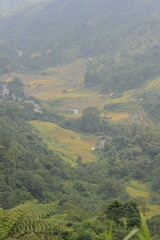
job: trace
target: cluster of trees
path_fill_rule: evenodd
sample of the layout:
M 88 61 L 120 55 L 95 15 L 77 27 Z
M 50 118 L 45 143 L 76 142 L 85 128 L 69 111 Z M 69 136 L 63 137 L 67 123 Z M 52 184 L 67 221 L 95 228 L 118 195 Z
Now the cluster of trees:
M 160 95 L 159 90 L 155 88 L 155 89 L 152 90 L 148 92 L 145 92 L 141 97 L 145 100 L 142 103 L 143 107 L 150 117 L 150 118 L 157 123 L 159 123 L 160 119 L 160 113 L 159 115 L 160 109 Z
M 151 231 L 154 240 L 158 240 L 159 234 L 159 216 L 155 217 L 148 221 L 150 232 L 142 214 L 138 209 L 137 204 L 133 201 L 125 202 L 125 203 L 115 200 L 108 205 L 104 211 L 100 211 L 93 215 L 91 213 L 80 210 L 76 206 L 69 204 L 65 204 L 61 207 L 58 206 L 58 201 L 46 204 L 41 204 L 34 200 L 19 205 L 12 209 L 6 211 L 0 208 L 0 239 L 9 240 L 50 240 L 54 239 L 61 240 L 109 240 L 136 239 L 151 240 L 150 231 Z
M 68 128 L 77 131 L 81 131 L 85 133 L 100 135 L 103 135 L 112 131 L 111 127 L 108 121 L 100 116 L 101 114 L 101 113 L 97 108 L 93 107 L 87 107 L 83 112 L 83 114 L 81 118 L 79 119 L 68 119 L 61 122 L 63 123 L 59 123 L 65 128 Z
M 121 178 L 126 177 L 133 178 L 139 180 L 145 181 L 149 181 L 153 189 L 159 192 L 159 174 L 160 164 L 159 166 L 160 158 L 160 144 L 159 142 L 160 134 L 158 130 L 158 127 L 154 128 L 144 128 L 137 126 L 130 127 L 122 127 L 120 131 L 111 139 L 107 140 L 105 144 L 104 149 L 102 152 L 103 156 L 103 159 L 107 159 L 112 162 L 112 164 L 110 171 L 111 176 L 117 175 L 116 176 Z

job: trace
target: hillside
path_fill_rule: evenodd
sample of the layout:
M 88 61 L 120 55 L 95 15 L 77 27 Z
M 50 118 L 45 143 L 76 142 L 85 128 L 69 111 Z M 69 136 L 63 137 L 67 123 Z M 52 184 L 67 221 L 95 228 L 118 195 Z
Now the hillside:
M 114 1 L 109 0 L 105 1 L 97 0 L 82 1 L 74 0 L 67 1 L 61 0 L 38 3 L 26 8 L 15 15 L 7 18 L 0 24 L 1 40 L 1 46 L 3 53 L 6 57 L 6 66 L 10 64 L 13 69 L 17 68 L 34 70 L 43 69 L 50 66 L 67 63 L 78 58 L 86 58 L 91 60 L 87 67 L 86 80 L 85 85 L 89 87 L 94 86 L 99 88 L 103 88 L 103 92 L 107 92 L 111 89 L 118 91 L 139 87 L 144 83 L 154 77 L 159 76 L 160 72 L 158 63 L 160 58 L 159 53 L 159 45 L 160 33 L 159 28 L 160 18 L 159 9 L 160 3 L 156 0 L 146 1 L 148 0 L 140 0 L 134 1 L 124 0 L 120 2 L 118 0 Z M 20 54 L 16 51 L 23 51 Z M 4 52 L 4 48 L 8 49 Z M 1 67 L 3 70 L 4 64 Z
M 0 2 L 0 160 L 0 239 L 7 240 L 103 240 L 142 239 L 151 240 L 145 220 L 149 226 L 153 240 L 160 240 L 160 90 L 160 70 L 159 66 L 160 56 L 160 2 L 156 0 L 80 0 L 52 0 L 42 1 L 18 0 L 14 1 L 9 0 Z M 135 233 L 139 235 L 131 237 Z

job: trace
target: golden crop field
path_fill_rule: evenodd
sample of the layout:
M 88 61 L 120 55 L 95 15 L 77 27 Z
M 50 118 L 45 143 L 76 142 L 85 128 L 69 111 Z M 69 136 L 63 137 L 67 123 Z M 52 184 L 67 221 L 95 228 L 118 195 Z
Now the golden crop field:
M 114 103 L 126 103 L 131 102 L 133 101 L 132 97 L 134 90 L 129 90 L 124 92 L 123 91 L 123 96 L 118 98 L 106 98 L 102 104 L 101 104 L 100 108 L 101 110 L 105 107 L 104 106 Z
M 142 183 L 138 181 L 130 181 L 126 187 L 126 190 L 127 192 L 133 199 L 140 198 L 144 199 L 146 201 L 148 210 L 147 211 L 145 214 L 145 217 L 148 219 L 156 215 L 160 214 L 160 206 L 158 205 L 154 205 L 150 203 L 151 201 L 151 193 L 149 188 L 147 184 Z
M 128 90 L 130 91 L 126 91 L 124 92 L 122 97 L 118 98 L 112 99 L 106 102 L 106 104 L 115 103 L 125 103 L 129 101 L 132 96 L 132 94 L 134 90 Z
M 24 84 L 25 92 L 27 96 L 33 96 L 43 101 L 59 101 L 59 105 L 52 105 L 52 109 L 69 118 L 77 118 L 81 117 L 83 110 L 89 107 L 96 107 L 102 111 L 105 105 L 113 103 L 126 103 L 132 101 L 132 96 L 133 90 L 128 91 L 124 92 L 122 97 L 117 98 L 113 98 L 106 95 L 102 94 L 97 90 L 91 90 L 85 89 L 77 84 L 79 80 L 82 81 L 82 74 L 84 78 L 85 68 L 87 60 L 83 59 L 80 59 L 76 61 L 64 66 L 51 68 L 46 69 L 45 72 L 53 76 L 46 76 L 30 74 L 21 74 L 11 73 L 5 78 L 10 80 L 15 77 L 19 77 Z M 130 114 L 123 112 L 113 112 L 108 114 L 111 115 L 111 121 L 118 121 L 126 119 L 130 117 Z M 68 112 L 63 109 L 67 109 L 67 105 L 71 105 L 73 109 L 78 109 L 80 112 L 80 114 L 72 114 L 69 110 Z
M 61 86 L 64 85 L 64 82 L 60 79 L 54 77 L 50 77 L 46 78 L 46 77 L 43 79 L 36 79 L 28 82 L 25 88 L 26 91 L 29 92 L 31 93 L 29 94 L 34 94 L 34 92 L 44 92 L 48 90 L 49 89 L 53 89 Z
M 86 91 L 81 90 L 83 89 L 75 89 L 71 91 L 70 92 L 70 87 L 68 90 L 66 86 L 60 86 L 54 89 L 48 88 L 49 89 L 45 91 L 45 90 L 41 92 L 40 91 L 35 93 L 34 92 L 34 96 L 40 99 L 46 100 L 50 99 L 54 99 L 71 98 L 77 98 L 81 97 L 82 98 L 91 96 L 93 93 L 94 92 L 90 92 L 86 90 Z
M 124 112 L 106 112 L 102 113 L 101 117 L 111 117 L 111 120 L 114 121 L 119 121 L 129 118 L 129 114 Z
M 148 91 L 152 90 L 156 88 L 160 88 L 160 78 L 157 78 L 147 84 L 145 88 L 146 91 Z
M 73 131 L 64 129 L 55 124 L 50 122 L 30 121 L 30 125 L 31 124 L 38 130 L 43 141 L 48 145 L 49 149 L 60 153 L 63 159 L 72 162 L 77 160 L 78 156 L 81 156 L 83 161 L 94 161 L 96 160 L 96 156 L 93 152 L 92 148 L 95 147 L 95 141 L 91 141 L 85 140 L 85 138 Z

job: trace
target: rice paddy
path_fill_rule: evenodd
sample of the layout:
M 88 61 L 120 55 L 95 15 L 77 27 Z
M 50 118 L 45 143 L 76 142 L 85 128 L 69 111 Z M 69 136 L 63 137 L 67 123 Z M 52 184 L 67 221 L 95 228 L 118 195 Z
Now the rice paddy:
M 89 107 L 96 107 L 102 112 L 102 116 L 106 117 L 106 119 L 109 114 L 111 122 L 116 122 L 121 121 L 125 124 L 140 123 L 147 125 L 153 124 L 147 118 L 140 105 L 138 101 L 135 100 L 136 95 L 136 91 L 134 90 L 125 91 L 121 97 L 117 97 L 113 96 L 105 95 L 100 92 L 96 89 L 85 89 L 83 85 L 87 63 L 88 59 L 79 59 L 69 64 L 50 68 L 43 70 L 44 75 L 38 74 L 28 74 L 10 73 L 6 75 L 5 81 L 9 81 L 15 77 L 19 77 L 24 84 L 25 92 L 27 96 L 33 96 L 37 98 L 43 102 L 48 102 L 59 101 L 58 104 L 51 105 L 53 110 L 64 116 L 68 118 L 77 118 L 81 117 L 83 110 Z M 120 108 L 121 109 L 113 110 L 109 112 L 104 111 L 104 106 L 121 103 Z M 146 89 L 151 89 L 160 85 L 160 79 L 157 79 L 150 82 L 146 87 Z M 79 114 L 73 114 L 73 112 L 69 110 L 67 112 L 68 105 L 70 105 L 72 109 L 79 109 Z M 100 65 L 97 70 L 98 71 L 104 66 Z M 144 89 L 140 90 L 144 92 Z
M 145 89 L 146 91 L 150 91 L 158 88 L 160 89 L 160 78 L 158 78 L 154 79 L 154 80 L 149 82 L 146 86 Z
M 47 144 L 48 148 L 54 151 L 59 153 L 63 159 L 72 163 L 76 161 L 76 159 L 80 156 L 84 162 L 92 161 L 96 161 L 96 157 L 93 152 L 92 148 L 94 148 L 96 143 L 95 142 L 95 138 L 94 140 L 92 139 L 88 140 L 88 138 L 83 135 L 83 136 L 73 131 L 64 129 L 55 124 L 50 122 L 30 121 L 30 125 L 31 123 L 38 131 L 43 141 Z
M 113 121 L 119 121 L 129 118 L 129 114 L 125 112 L 106 112 L 104 113 L 100 116 L 105 117 L 112 120 Z
M 126 190 L 127 192 L 133 199 L 140 198 L 146 201 L 147 205 L 147 209 L 148 208 L 145 214 L 145 217 L 148 219 L 156 215 L 160 214 L 160 206 L 158 205 L 153 205 L 151 202 L 151 193 L 148 185 L 140 182 L 138 181 L 130 181 L 126 187 Z
M 113 99 L 107 100 L 105 104 L 106 105 L 113 103 L 127 103 L 131 100 L 132 96 L 132 94 L 134 90 L 128 90 L 130 91 L 126 91 L 124 92 L 122 97 Z
M 44 71 L 47 73 L 52 74 L 52 75 L 63 79 L 68 82 L 70 82 L 73 86 L 73 84 L 77 86 L 81 86 L 81 85 L 84 81 L 84 79 L 86 67 L 87 60 L 85 59 L 77 59 L 77 60 L 67 65 L 62 66 L 58 67 L 49 68 Z

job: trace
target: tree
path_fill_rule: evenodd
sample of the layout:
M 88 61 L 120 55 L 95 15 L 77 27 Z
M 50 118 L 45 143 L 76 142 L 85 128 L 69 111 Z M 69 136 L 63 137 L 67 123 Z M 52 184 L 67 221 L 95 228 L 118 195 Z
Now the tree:
M 83 131 L 90 132 L 88 133 L 93 133 L 99 130 L 100 124 L 100 112 L 94 107 L 90 107 L 86 109 L 83 112 L 83 116 L 81 117 L 80 124 L 80 129 Z

